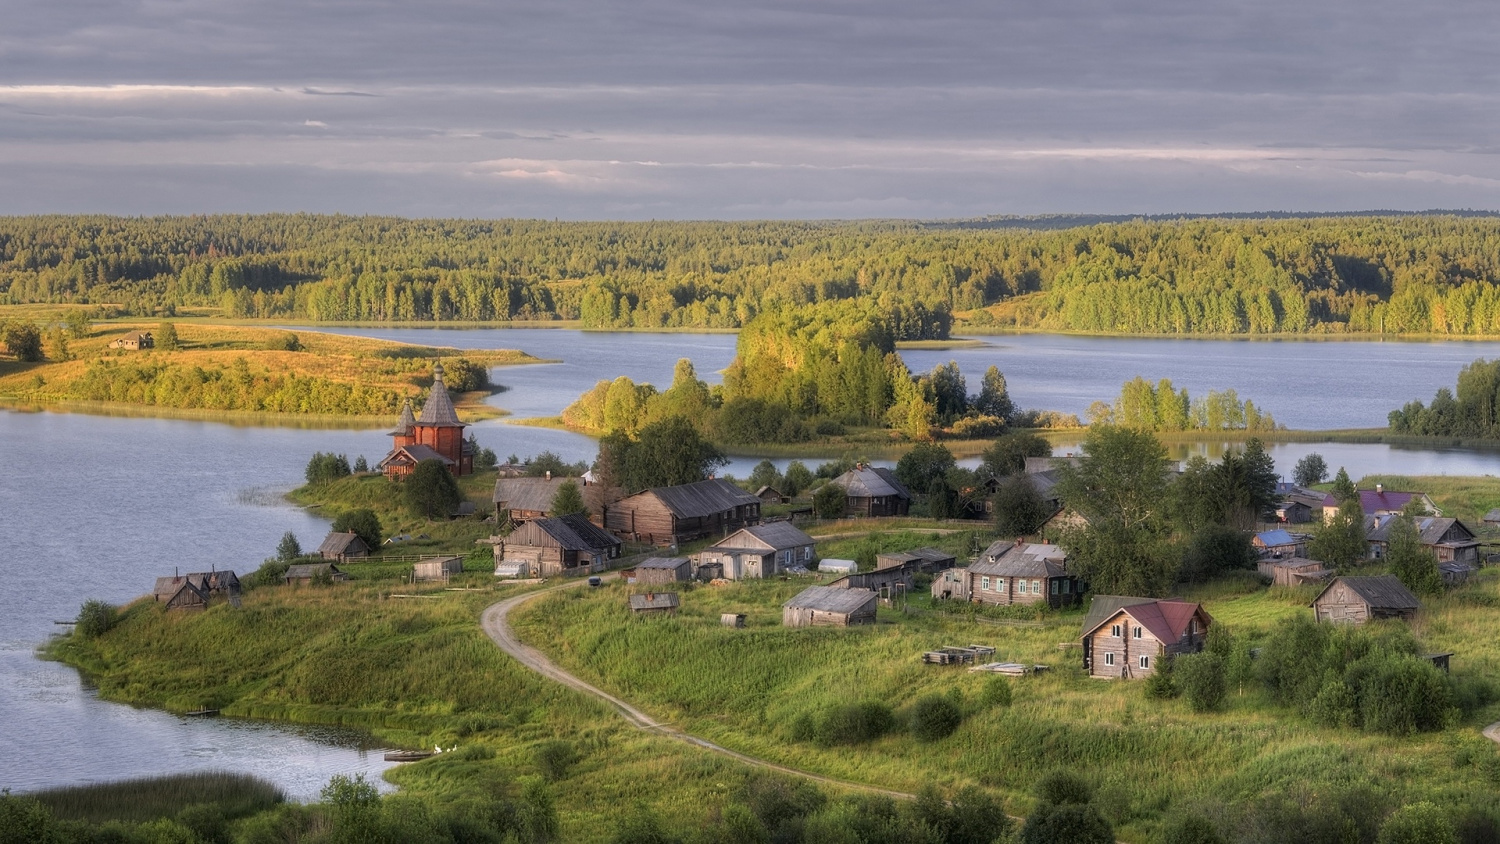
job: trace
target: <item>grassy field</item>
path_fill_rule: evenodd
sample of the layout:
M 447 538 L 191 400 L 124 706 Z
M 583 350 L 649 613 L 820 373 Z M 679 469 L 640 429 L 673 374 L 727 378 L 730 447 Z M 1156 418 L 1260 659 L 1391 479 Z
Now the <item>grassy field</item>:
M 490 536 L 496 527 L 481 520 L 494 511 L 493 493 L 497 472 L 493 469 L 479 471 L 459 479 L 459 488 L 465 499 L 474 503 L 477 517 L 451 520 L 428 521 L 407 509 L 402 497 L 403 487 L 380 474 L 353 475 L 325 483 L 305 485 L 290 492 L 287 497 L 292 501 L 332 518 L 349 510 L 370 509 L 376 513 L 387 536 L 399 534 L 426 534 L 430 540 L 414 540 L 386 550 L 396 554 L 448 552 L 465 553 L 474 548 L 474 540 Z

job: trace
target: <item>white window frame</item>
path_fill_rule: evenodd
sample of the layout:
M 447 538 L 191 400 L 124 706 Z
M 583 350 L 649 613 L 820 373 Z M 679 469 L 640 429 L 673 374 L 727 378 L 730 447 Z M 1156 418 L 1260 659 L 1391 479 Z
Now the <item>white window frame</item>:
M 1139 664 L 1141 669 L 1150 669 L 1150 659 L 1149 655 L 1141 655 L 1139 658 Z
M 1143 631 L 1141 626 L 1135 625 L 1132 630 L 1133 638 L 1138 639 L 1143 639 Z
M 1114 665 L 1114 652 L 1108 652 L 1104 655 L 1105 657 L 1105 665 L 1110 666 Z
M 1122 625 L 1116 624 L 1112 626 L 1112 637 L 1117 639 L 1122 638 Z
M 1023 579 L 1016 579 L 1016 590 L 1017 594 L 1027 594 L 1027 582 Z
M 991 579 L 986 576 L 981 578 L 981 590 L 990 590 L 991 586 Z

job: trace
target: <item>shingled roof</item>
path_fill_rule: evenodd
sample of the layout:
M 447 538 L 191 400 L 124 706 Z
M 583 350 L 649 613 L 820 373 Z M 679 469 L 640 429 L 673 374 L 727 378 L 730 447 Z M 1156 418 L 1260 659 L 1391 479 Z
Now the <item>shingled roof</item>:
M 724 480 L 716 478 L 682 485 L 653 488 L 643 493 L 653 495 L 679 519 L 698 518 L 728 511 L 741 506 L 761 504 L 760 499 Z
M 876 598 L 876 593 L 869 589 L 855 588 L 838 588 L 827 586 L 812 586 L 785 602 L 783 608 L 798 608 L 837 613 L 851 613 L 856 612 Z
M 596 526 L 581 514 L 570 514 L 564 516 L 541 519 L 532 522 L 537 528 L 556 540 L 563 549 L 577 551 L 589 551 L 613 547 L 621 544 L 619 539 Z
M 416 422 L 410 399 L 408 398 L 404 403 L 395 429 L 388 433 L 389 436 L 411 436 Z
M 421 416 L 415 421 L 417 425 L 429 427 L 467 427 L 466 423 L 459 421 L 444 381 L 444 370 L 439 362 L 434 368 L 434 381 L 427 401 L 424 405 Z
M 969 567 L 970 571 L 984 575 L 1036 577 L 1058 577 L 1066 574 L 1066 552 L 1056 545 L 1033 543 L 1016 544 L 1006 540 L 1000 540 L 990 545 L 981 556 L 979 561 Z
M 1415 610 L 1420 608 L 1420 601 L 1395 575 L 1379 575 L 1377 576 L 1348 576 L 1336 578 L 1314 599 L 1312 605 L 1338 583 L 1343 582 L 1352 591 L 1359 595 L 1372 608 L 1396 610 Z
M 888 497 L 893 496 L 910 500 L 911 496 L 892 470 L 881 467 L 866 467 L 853 468 L 830 482 L 845 489 L 847 496 L 858 498 Z
M 559 488 L 564 482 L 572 481 L 578 485 L 578 479 L 565 477 L 542 478 L 538 477 L 522 477 L 518 478 L 499 478 L 496 482 L 493 495 L 493 502 L 511 510 L 545 512 L 549 511 Z

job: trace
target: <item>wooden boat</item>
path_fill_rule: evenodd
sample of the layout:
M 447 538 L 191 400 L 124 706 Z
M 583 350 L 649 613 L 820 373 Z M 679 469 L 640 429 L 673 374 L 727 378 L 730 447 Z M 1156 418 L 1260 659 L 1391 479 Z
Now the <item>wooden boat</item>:
M 220 713 L 218 709 L 211 709 L 201 708 L 185 712 L 185 716 L 200 717 L 216 716 Z
M 419 761 L 434 755 L 434 751 L 412 750 L 396 750 L 386 752 L 383 757 L 384 761 L 393 762 L 410 762 Z

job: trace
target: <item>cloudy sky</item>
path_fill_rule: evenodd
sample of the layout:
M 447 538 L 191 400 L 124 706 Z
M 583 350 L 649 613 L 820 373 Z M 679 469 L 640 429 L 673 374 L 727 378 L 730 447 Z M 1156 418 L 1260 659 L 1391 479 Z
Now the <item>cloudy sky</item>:
M 992 214 L 1500 208 L 1500 5 L 1490 0 L 1174 0 L 903 0 L 735 0 L 318 2 L 310 0 L 0 0 L 0 214 L 99 212 L 130 214 L 289 211 L 582 219 L 958 217 Z

